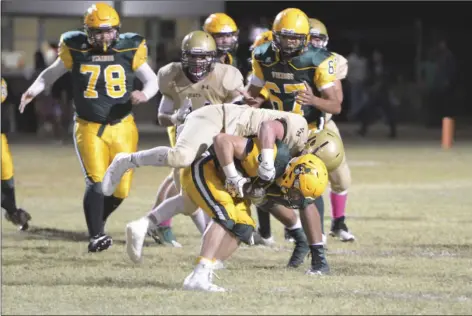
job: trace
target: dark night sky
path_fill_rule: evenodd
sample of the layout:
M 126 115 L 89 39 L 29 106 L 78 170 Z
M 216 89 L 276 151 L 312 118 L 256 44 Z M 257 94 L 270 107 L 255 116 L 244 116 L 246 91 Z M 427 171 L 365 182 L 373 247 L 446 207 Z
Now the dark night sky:
M 421 19 L 423 27 L 423 48 L 425 53 L 433 38 L 438 31 L 447 38 L 449 45 L 461 64 L 468 67 L 468 47 L 470 43 L 472 12 L 470 8 L 472 2 L 453 2 L 399 1 L 395 2 L 379 1 L 331 1 L 327 2 L 309 1 L 226 1 L 226 13 L 233 17 L 241 30 L 241 57 L 245 57 L 247 46 L 244 42 L 247 36 L 247 26 L 254 21 L 259 21 L 262 17 L 266 17 L 267 23 L 271 23 L 278 12 L 288 7 L 294 7 L 302 9 L 310 17 L 318 18 L 326 24 L 330 37 L 329 49 L 342 54 L 348 54 L 351 49 L 353 40 L 359 38 L 365 54 L 369 56 L 374 48 L 379 48 L 384 54 L 386 60 L 396 66 L 403 67 L 408 71 L 413 71 L 413 65 L 418 41 L 415 30 L 415 20 Z

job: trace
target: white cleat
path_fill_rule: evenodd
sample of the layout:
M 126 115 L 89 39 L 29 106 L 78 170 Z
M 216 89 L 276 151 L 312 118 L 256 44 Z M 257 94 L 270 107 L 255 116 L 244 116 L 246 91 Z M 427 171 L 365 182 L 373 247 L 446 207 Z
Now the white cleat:
M 253 234 L 253 239 L 254 245 L 262 245 L 267 247 L 271 247 L 275 245 L 276 243 L 273 237 L 265 238 L 261 237 L 260 233 L 256 230 Z
M 341 229 L 340 229 L 330 233 L 330 235 L 334 237 L 338 237 L 340 241 L 345 242 L 351 242 L 355 241 L 355 237 L 352 233 L 347 230 Z
M 149 219 L 145 217 L 141 218 L 141 219 L 131 222 L 127 224 L 125 232 L 126 236 L 126 247 L 127 253 L 129 257 L 134 263 L 138 263 L 142 262 L 142 251 L 144 242 L 147 232 L 149 225 Z
M 214 270 L 219 270 L 224 269 L 226 268 L 223 262 L 224 261 L 218 260 L 216 260 L 213 267 Z
M 182 287 L 186 290 L 195 291 L 218 292 L 225 292 L 225 289 L 212 283 L 207 273 L 203 271 L 197 272 L 193 271 L 189 276 L 187 276 Z M 212 273 L 211 271 L 208 273 Z
M 105 196 L 111 196 L 115 191 L 123 176 L 127 170 L 136 168 L 137 167 L 131 160 L 131 155 L 133 154 L 127 153 L 118 153 L 114 158 L 112 162 L 106 171 L 102 181 L 102 191 Z

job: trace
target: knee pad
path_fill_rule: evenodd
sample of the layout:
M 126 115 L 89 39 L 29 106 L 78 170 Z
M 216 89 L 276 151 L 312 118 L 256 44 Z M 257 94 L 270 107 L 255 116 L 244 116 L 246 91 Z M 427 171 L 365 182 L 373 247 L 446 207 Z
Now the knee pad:
M 212 220 L 222 226 L 231 233 L 237 238 L 241 241 L 249 245 L 251 244 L 252 236 L 254 231 L 254 227 L 250 225 L 244 224 L 240 224 L 236 223 L 232 220 L 223 220 L 215 219 L 215 218 Z
M 169 150 L 167 155 L 168 165 L 174 168 L 184 168 L 190 166 L 195 159 L 196 157 L 196 153 L 190 150 L 189 151 L 185 151 L 181 148 L 173 147 L 175 148 L 173 148 Z
M 91 191 L 95 193 L 103 194 L 102 187 L 102 183 L 100 182 L 88 182 L 86 185 L 86 189 Z
M 344 161 L 337 169 L 329 173 L 329 178 L 331 186 L 331 190 L 336 193 L 340 193 L 345 191 L 348 190 L 351 184 L 351 177 L 350 170 L 346 162 Z

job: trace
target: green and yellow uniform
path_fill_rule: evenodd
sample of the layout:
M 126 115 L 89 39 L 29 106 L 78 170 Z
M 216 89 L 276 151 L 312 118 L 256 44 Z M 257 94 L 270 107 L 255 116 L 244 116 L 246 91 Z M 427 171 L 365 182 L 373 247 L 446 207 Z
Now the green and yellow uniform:
M 59 57 L 72 75 L 73 95 L 75 106 L 75 124 L 74 133 L 75 147 L 87 179 L 93 183 L 101 182 L 106 170 L 116 154 L 120 152 L 136 152 L 138 142 L 138 132 L 132 114 L 132 106 L 130 98 L 135 78 L 135 71 L 142 65 L 147 62 L 147 48 L 145 39 L 140 35 L 133 33 L 120 34 L 119 38 L 114 45 L 105 52 L 94 50 L 88 41 L 87 36 L 84 32 L 74 31 L 64 33 L 61 37 L 59 48 Z M 113 196 L 123 199 L 128 196 L 132 177 L 132 170 L 123 177 Z
M 269 99 L 275 109 L 303 114 L 309 124 L 310 128 L 316 128 L 320 122 L 320 118 L 324 118 L 324 113 L 312 106 L 302 106 L 295 102 L 296 93 L 305 89 L 304 81 L 311 86 L 315 92 L 334 84 L 336 77 L 336 59 L 334 55 L 327 50 L 310 46 L 306 47 L 302 54 L 294 57 L 288 61 L 284 61 L 280 60 L 278 52 L 274 50 L 273 46 L 271 42 L 267 42 L 255 48 L 252 57 L 252 75 L 264 83 L 264 87 L 269 91 Z

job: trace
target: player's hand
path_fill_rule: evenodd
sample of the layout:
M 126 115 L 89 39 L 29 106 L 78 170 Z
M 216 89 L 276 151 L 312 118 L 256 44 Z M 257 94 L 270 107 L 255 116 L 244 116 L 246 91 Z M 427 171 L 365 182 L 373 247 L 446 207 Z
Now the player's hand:
M 181 108 L 173 114 L 170 118 L 173 124 L 177 125 L 181 125 L 185 120 L 187 116 L 187 115 L 191 113 L 192 109 L 190 108 L 183 109 Z
M 240 197 L 240 198 L 244 197 L 244 193 L 243 186 L 250 181 L 248 178 L 245 178 L 240 175 L 236 176 L 227 178 L 225 182 L 225 187 L 229 194 L 233 197 Z
M 34 97 L 33 93 L 28 90 L 24 93 L 23 93 L 19 107 L 20 114 L 21 113 L 23 113 L 26 106 L 32 101 L 35 96 Z
M 140 90 L 136 90 L 132 92 L 130 98 L 132 104 L 135 105 L 148 101 L 148 99 L 146 95 L 141 91 Z
M 274 166 L 270 166 L 266 163 L 262 162 L 259 164 L 258 171 L 258 177 L 264 181 L 270 182 L 274 180 L 275 178 L 276 171 Z
M 316 98 L 317 98 L 313 93 L 313 91 L 309 84 L 305 81 L 304 80 L 305 90 L 303 90 L 299 91 L 296 97 L 296 101 L 301 105 L 314 105 L 316 102 Z
M 261 102 L 256 98 L 252 97 L 248 92 L 247 90 L 243 89 L 237 89 L 237 90 L 243 97 L 243 99 L 244 103 L 250 106 L 254 106 L 258 107 L 259 106 Z

